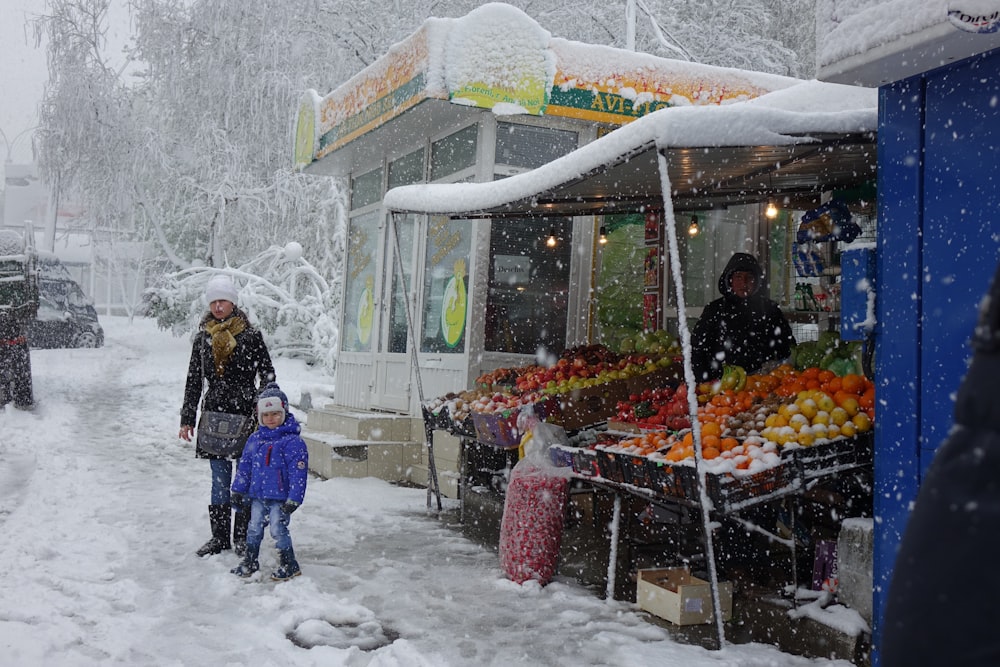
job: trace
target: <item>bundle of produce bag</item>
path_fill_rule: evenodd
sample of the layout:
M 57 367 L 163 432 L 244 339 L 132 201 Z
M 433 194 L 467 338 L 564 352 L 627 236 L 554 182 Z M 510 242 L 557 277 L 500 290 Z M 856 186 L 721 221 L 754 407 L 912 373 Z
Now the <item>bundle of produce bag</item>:
M 570 441 L 561 427 L 539 421 L 532 411 L 526 410 L 519 415 L 518 428 L 524 435 L 523 444 L 524 455 L 512 469 L 507 489 L 500 533 L 499 552 L 501 568 L 511 580 L 519 584 L 532 579 L 544 585 L 550 581 L 555 572 L 561 541 L 568 496 L 568 482 L 572 468 L 558 467 L 550 460 L 549 447 L 557 444 L 568 445 Z

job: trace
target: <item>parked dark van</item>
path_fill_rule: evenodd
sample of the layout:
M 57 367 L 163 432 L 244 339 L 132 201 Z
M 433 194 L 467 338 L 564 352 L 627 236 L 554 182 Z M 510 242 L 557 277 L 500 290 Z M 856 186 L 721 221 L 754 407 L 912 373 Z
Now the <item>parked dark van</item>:
M 85 294 L 66 268 L 55 255 L 40 252 L 38 259 L 39 283 L 39 306 L 36 318 L 28 324 L 27 335 L 30 348 L 100 348 L 104 342 L 104 333 L 92 302 Z

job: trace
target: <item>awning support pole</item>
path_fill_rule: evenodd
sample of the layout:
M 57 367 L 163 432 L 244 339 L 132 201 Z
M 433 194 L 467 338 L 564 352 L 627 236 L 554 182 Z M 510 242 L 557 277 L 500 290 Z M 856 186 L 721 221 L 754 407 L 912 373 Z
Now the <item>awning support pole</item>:
M 707 493 L 706 471 L 702 454 L 701 426 L 697 416 L 697 393 L 691 358 L 691 340 L 687 323 L 675 218 L 671 196 L 672 190 L 668 172 L 668 161 L 662 150 L 657 149 L 657 157 L 664 210 L 664 228 L 669 254 L 670 266 L 676 295 L 678 327 L 683 349 L 683 365 L 685 383 L 687 388 L 688 409 L 693 431 L 695 462 L 707 564 L 717 632 L 717 649 L 721 649 L 725 641 L 714 548 L 711 514 L 713 507 Z
M 423 405 L 425 400 L 423 392 L 420 367 L 418 357 L 418 347 L 414 322 L 414 317 L 411 311 L 413 301 L 403 268 L 399 241 L 397 213 L 391 213 L 391 231 L 393 239 L 394 257 L 394 266 L 397 272 L 404 295 L 408 338 L 411 355 L 412 369 L 414 374 L 419 403 Z M 428 422 L 424 419 L 424 428 L 426 449 L 428 457 L 428 470 L 427 507 L 431 508 L 432 493 L 436 498 L 437 511 L 441 511 L 442 507 L 441 493 L 437 474 L 433 443 L 433 430 Z

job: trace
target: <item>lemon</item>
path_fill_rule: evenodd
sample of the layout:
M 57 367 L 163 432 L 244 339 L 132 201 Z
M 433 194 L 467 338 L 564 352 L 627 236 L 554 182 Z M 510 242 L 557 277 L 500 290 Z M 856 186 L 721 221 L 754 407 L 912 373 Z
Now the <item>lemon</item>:
M 850 416 L 844 408 L 840 407 L 837 407 L 829 412 L 830 423 L 840 426 L 849 420 Z
M 806 398 L 797 401 L 801 415 L 805 417 L 811 421 L 818 411 L 817 403 L 811 398 Z
M 866 413 L 860 412 L 852 417 L 852 421 L 858 432 L 864 433 L 868 431 L 872 428 L 872 424 L 871 420 Z

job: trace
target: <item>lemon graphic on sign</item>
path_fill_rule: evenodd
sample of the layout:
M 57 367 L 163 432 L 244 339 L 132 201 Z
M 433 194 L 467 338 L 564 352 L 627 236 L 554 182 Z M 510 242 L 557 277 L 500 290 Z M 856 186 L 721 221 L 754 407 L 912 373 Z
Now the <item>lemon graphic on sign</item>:
M 372 331 L 374 315 L 373 282 L 373 278 L 370 276 L 365 279 L 365 286 L 361 294 L 359 299 L 357 320 L 358 324 L 358 337 L 361 344 L 367 346 L 369 343 Z
M 463 334 L 466 320 L 467 298 L 464 280 L 466 272 L 465 259 L 458 259 L 454 265 L 454 272 L 444 288 L 442 303 L 441 320 L 441 327 L 445 343 L 450 347 L 455 347 L 461 339 Z

